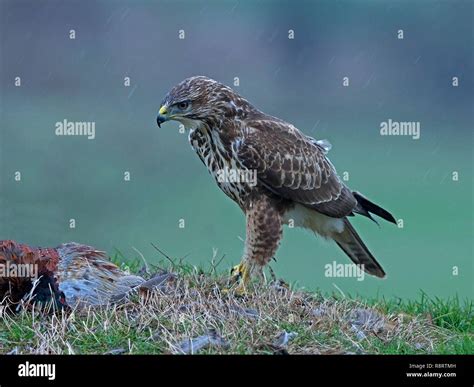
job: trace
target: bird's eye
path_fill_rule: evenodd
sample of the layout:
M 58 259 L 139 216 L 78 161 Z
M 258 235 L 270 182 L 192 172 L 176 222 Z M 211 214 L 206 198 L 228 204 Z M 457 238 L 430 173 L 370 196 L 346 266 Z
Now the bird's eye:
M 188 108 L 189 104 L 189 102 L 188 101 L 184 101 L 179 103 L 178 104 L 178 108 L 181 110 L 186 110 Z

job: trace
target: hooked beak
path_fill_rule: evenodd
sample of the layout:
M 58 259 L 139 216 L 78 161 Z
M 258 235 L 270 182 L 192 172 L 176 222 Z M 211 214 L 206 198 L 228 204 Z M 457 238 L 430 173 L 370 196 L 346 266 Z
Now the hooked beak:
M 161 129 L 161 124 L 168 120 L 167 112 L 167 108 L 164 104 L 162 107 L 161 105 L 157 118 L 157 124 Z

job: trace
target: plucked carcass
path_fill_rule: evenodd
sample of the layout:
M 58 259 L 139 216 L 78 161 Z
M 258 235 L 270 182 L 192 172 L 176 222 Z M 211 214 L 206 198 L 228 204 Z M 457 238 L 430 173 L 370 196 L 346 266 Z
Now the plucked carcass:
M 131 289 L 141 284 L 144 280 L 139 276 L 129 275 L 107 259 L 104 252 L 97 250 L 93 247 L 73 242 L 62 244 L 54 248 L 36 248 L 10 240 L 0 241 L 0 305 L 12 305 L 20 303 L 24 300 L 43 305 L 53 305 L 58 308 L 106 305 L 114 296 L 125 293 Z

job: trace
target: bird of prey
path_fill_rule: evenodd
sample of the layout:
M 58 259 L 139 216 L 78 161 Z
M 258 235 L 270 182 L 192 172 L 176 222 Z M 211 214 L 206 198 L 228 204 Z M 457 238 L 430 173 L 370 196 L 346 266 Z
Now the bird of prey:
M 385 273 L 350 223 L 348 217 L 359 214 L 372 218 L 371 213 L 379 216 L 392 223 L 396 223 L 394 217 L 388 212 L 370 201 L 360 193 L 351 191 L 338 176 L 334 167 L 326 156 L 327 150 L 326 142 L 316 140 L 304 134 L 293 125 L 259 110 L 229 87 L 205 76 L 195 76 L 184 80 L 171 89 L 162 101 L 157 118 L 158 126 L 169 120 L 176 120 L 189 130 L 189 142 L 222 191 L 239 205 L 246 217 L 246 239 L 241 263 L 233 269 L 233 275 L 240 279 L 236 292 L 245 292 L 248 283 L 253 275 L 261 276 L 262 270 L 276 252 L 282 237 L 282 226 L 291 222 L 294 226 L 306 228 L 326 238 L 334 240 L 353 262 L 369 274 L 384 278 Z M 256 175 L 256 179 L 242 178 Z M 235 173 L 221 173 L 228 170 Z
M 104 253 L 89 246 L 72 242 L 59 245 L 55 248 L 36 248 L 9 240 L 0 241 L 0 305 L 5 304 L 9 306 L 17 304 L 22 300 L 28 299 L 37 304 L 44 306 L 51 302 L 55 307 L 60 309 L 72 307 L 93 306 L 104 305 L 111 301 L 112 297 L 126 292 L 144 281 L 141 277 L 128 275 L 107 259 Z

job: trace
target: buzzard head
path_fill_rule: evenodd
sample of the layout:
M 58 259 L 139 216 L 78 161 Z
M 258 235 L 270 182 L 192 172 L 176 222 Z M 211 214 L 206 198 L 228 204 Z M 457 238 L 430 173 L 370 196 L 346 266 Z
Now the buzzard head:
M 240 98 L 232 89 L 212 79 L 202 76 L 195 76 L 184 80 L 170 90 L 163 100 L 157 118 L 157 123 L 160 128 L 165 121 L 174 120 L 180 122 L 187 128 L 193 128 L 201 126 L 205 122 L 210 128 L 228 114 L 228 105 L 232 100 Z

